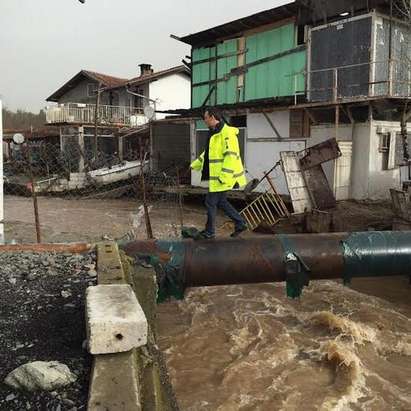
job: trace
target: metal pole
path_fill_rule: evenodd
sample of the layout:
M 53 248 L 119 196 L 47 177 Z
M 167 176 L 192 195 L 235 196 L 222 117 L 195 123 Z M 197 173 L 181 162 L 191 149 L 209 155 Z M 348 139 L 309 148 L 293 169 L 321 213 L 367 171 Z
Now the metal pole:
M 30 177 L 32 195 L 34 212 L 35 221 L 36 235 L 37 243 L 41 243 L 41 233 L 39 217 L 38 204 L 36 190 L 35 185 L 35 181 L 31 163 L 31 150 L 29 141 L 27 141 L 26 146 L 26 157 L 28 164 L 29 175 Z
M 146 193 L 146 189 L 144 173 L 145 155 L 144 156 L 140 155 L 140 171 L 141 169 L 140 178 L 143 197 L 143 205 L 145 221 L 147 237 L 148 239 L 152 239 L 154 238 L 152 230 L 151 222 L 147 203 Z
M 4 183 L 3 178 L 4 180 L 3 167 L 3 133 L 2 110 L 2 102 L 0 99 L 0 244 L 4 244 L 5 240 L 4 233 Z

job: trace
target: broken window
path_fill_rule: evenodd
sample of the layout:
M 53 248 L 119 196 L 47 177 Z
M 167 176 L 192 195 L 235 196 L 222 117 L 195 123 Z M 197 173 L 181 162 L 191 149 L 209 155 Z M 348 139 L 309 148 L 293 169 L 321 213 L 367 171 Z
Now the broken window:
M 297 46 L 300 45 L 302 45 L 306 43 L 306 26 L 302 25 L 298 25 L 296 28 L 296 42 Z
M 379 151 L 382 155 L 382 161 L 381 170 L 388 170 L 389 168 L 389 162 L 390 148 L 391 138 L 390 133 L 382 133 L 384 134 L 379 134 Z

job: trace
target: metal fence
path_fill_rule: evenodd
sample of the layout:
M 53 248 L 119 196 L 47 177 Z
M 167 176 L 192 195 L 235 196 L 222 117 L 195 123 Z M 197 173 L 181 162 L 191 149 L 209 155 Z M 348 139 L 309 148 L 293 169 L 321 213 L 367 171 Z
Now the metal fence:
M 125 236 L 140 238 L 164 235 L 163 231 L 157 233 L 159 225 L 150 224 L 150 214 L 163 210 L 163 218 L 171 228 L 167 235 L 177 234 L 181 225 L 182 207 L 182 198 L 176 192 L 184 171 L 177 166 L 167 170 L 151 170 L 149 153 L 145 150 L 148 144 L 136 144 L 121 156 L 103 141 L 96 147 L 81 145 L 76 141 L 66 141 L 63 148 L 58 139 L 26 139 L 23 143 L 17 144 L 12 140 L 7 140 L 1 145 L 4 149 L 3 158 L 6 238 L 6 242 L 45 242 L 96 241 L 108 237 L 118 239 Z

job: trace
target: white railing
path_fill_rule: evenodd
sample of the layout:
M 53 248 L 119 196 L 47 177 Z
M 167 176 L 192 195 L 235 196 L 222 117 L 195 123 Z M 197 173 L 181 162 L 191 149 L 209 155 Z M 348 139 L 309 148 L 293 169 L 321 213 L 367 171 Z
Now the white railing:
M 65 123 L 76 124 L 95 124 L 95 116 L 96 106 L 91 104 L 83 104 L 70 103 L 48 108 L 46 109 L 46 121 L 50 124 L 61 124 Z M 100 105 L 98 108 L 98 124 L 103 125 L 117 125 L 138 126 L 146 124 L 148 120 L 144 114 L 142 109 L 123 106 L 118 106 Z

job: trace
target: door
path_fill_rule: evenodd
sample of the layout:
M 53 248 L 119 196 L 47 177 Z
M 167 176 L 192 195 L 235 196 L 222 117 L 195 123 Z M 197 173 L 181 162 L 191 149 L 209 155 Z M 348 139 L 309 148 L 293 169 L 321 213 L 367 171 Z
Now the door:
M 340 200 L 346 200 L 350 198 L 351 173 L 352 151 L 352 142 L 338 142 L 339 147 L 342 154 L 335 162 L 334 185 L 334 193 L 337 201 Z

